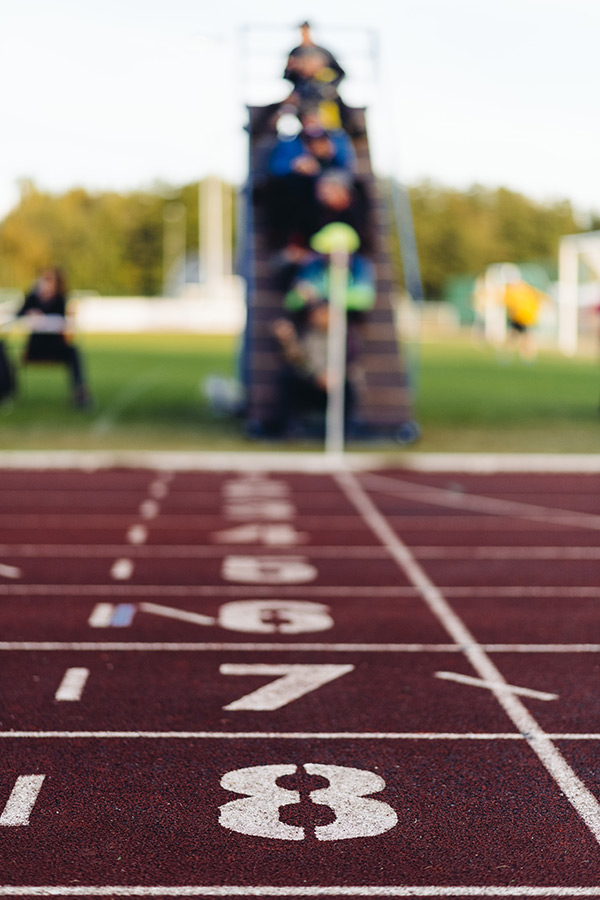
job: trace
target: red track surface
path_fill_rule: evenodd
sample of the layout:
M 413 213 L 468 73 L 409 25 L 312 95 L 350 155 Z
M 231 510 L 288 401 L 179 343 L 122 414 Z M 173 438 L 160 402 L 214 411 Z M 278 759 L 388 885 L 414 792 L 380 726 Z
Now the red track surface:
M 0 896 L 307 897 L 600 897 L 600 549 L 599 476 L 421 474 L 393 471 L 353 476 L 122 471 L 0 471 L 0 751 Z

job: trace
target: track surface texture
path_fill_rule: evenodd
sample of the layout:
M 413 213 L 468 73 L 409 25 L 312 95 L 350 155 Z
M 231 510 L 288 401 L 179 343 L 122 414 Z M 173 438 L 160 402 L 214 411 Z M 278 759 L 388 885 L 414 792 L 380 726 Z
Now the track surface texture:
M 600 897 L 600 475 L 421 473 L 397 470 L 331 474 L 185 471 L 116 468 L 92 470 L 0 470 L 0 897 L 435 897 Z

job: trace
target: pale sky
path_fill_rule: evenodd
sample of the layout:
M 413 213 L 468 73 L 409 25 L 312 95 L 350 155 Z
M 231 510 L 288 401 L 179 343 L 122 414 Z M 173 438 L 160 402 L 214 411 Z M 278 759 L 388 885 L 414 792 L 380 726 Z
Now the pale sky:
M 297 42 L 296 24 L 307 18 L 313 22 L 315 38 L 334 51 L 349 74 L 340 91 L 347 103 L 368 103 L 371 113 L 372 151 L 377 170 L 411 183 L 427 178 L 462 189 L 476 182 L 491 187 L 506 186 L 541 200 L 569 198 L 580 212 L 600 211 L 600 118 L 598 111 L 600 0 L 288 0 L 87 0 L 21 0 L 0 5 L 0 217 L 17 201 L 17 179 L 32 178 L 41 189 L 59 192 L 75 186 L 97 189 L 134 190 L 160 180 L 179 186 L 212 173 L 241 183 L 246 166 L 245 101 L 266 102 L 284 97 L 289 86 L 280 78 L 287 52 Z M 378 48 L 376 72 L 370 50 Z

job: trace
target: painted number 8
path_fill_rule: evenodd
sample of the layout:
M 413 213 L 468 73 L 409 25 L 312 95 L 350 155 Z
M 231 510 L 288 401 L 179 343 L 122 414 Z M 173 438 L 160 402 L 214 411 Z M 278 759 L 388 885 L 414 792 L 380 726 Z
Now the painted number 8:
M 312 802 L 329 807 L 335 815 L 335 822 L 315 828 L 315 836 L 320 842 L 380 835 L 397 825 L 397 814 L 387 803 L 366 796 L 381 791 L 385 786 L 384 780 L 373 772 L 349 767 L 311 763 L 306 763 L 302 766 L 308 774 L 321 776 L 329 781 L 330 786 L 312 791 L 309 796 Z M 301 841 L 306 837 L 304 828 L 284 823 L 279 818 L 280 807 L 300 803 L 300 792 L 277 786 L 277 780 L 283 776 L 297 774 L 297 765 L 281 764 L 249 767 L 226 773 L 220 783 L 224 789 L 248 796 L 227 803 L 220 807 L 220 824 L 227 829 L 243 834 L 266 838 Z

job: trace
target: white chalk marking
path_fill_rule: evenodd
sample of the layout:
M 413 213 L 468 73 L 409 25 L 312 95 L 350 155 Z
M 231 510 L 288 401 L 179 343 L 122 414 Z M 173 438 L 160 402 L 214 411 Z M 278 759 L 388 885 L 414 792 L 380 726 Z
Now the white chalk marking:
M 55 695 L 55 700 L 60 701 L 73 702 L 80 701 L 90 673 L 89 669 L 81 667 L 72 667 L 67 670 Z
M 505 682 L 499 683 L 489 682 L 462 674 L 443 671 L 437 671 L 434 676 L 440 679 L 468 685 L 493 690 L 497 690 L 508 691 L 512 693 L 540 700 L 549 701 L 558 699 L 558 694 L 543 692 L 532 689 L 510 685 Z
M 111 577 L 117 580 L 123 581 L 131 579 L 134 569 L 134 565 L 131 559 L 122 558 L 115 561 L 110 571 Z
M 520 700 L 510 691 L 495 685 L 507 684 L 501 673 L 448 603 L 440 590 L 431 580 L 416 560 L 408 548 L 395 533 L 360 485 L 356 477 L 348 471 L 343 471 L 334 476 L 341 488 L 373 532 L 388 550 L 400 569 L 419 591 L 426 605 L 455 642 L 464 646 L 465 655 L 479 676 L 493 685 L 490 689 L 519 732 L 526 735 L 530 747 L 592 833 L 596 841 L 600 843 L 600 805 L 594 795 L 589 791 Z
M 24 775 L 18 777 L 0 817 L 0 826 L 27 826 L 36 801 L 46 775 Z
M 10 565 L 4 564 L 0 564 L 0 576 L 10 579 L 18 579 L 22 577 L 22 571 L 20 568 Z
M 271 665 L 261 664 L 222 664 L 219 669 L 221 675 L 253 676 L 278 676 L 275 680 L 228 704 L 224 709 L 232 711 L 247 710 L 270 711 L 279 709 L 330 682 L 354 670 L 354 665 L 308 664 L 279 664 Z
M 137 524 L 130 527 L 127 533 L 127 540 L 130 544 L 137 545 L 143 544 L 147 539 L 148 531 L 145 525 Z
M 140 514 L 144 519 L 149 520 L 156 518 L 159 512 L 159 504 L 154 499 L 147 499 L 141 503 L 139 510 Z

